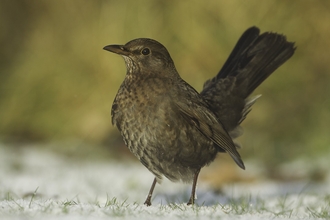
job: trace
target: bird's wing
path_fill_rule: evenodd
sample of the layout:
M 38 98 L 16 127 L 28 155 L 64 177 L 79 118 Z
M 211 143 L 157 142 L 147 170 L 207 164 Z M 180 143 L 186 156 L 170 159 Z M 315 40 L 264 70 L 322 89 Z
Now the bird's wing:
M 217 146 L 221 148 L 230 154 L 230 155 L 238 165 L 240 168 L 245 169 L 244 164 L 239 154 L 236 149 L 236 147 L 231 138 L 227 132 L 224 128 L 221 123 L 219 123 L 214 114 L 209 110 L 205 104 L 201 103 L 191 102 L 187 103 L 183 102 L 176 102 L 175 104 L 183 118 L 189 122 L 189 123 L 194 125 L 201 133 L 214 142 Z

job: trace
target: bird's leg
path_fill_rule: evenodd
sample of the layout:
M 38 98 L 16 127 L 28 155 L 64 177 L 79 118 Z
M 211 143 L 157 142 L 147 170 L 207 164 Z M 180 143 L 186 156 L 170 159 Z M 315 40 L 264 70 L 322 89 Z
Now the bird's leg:
M 195 199 L 196 188 L 198 177 L 200 170 L 200 169 L 195 172 L 193 182 L 191 194 L 190 198 L 187 204 L 188 205 L 194 205 Z
M 146 201 L 144 203 L 145 205 L 150 206 L 151 206 L 151 200 L 154 189 L 157 182 L 156 178 L 154 178 L 153 182 L 149 191 Z

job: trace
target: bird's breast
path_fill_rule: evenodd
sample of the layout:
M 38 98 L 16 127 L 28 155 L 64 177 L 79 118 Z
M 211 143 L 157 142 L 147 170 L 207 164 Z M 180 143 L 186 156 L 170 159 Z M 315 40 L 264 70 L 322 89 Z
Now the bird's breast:
M 113 122 L 119 129 L 126 145 L 135 156 L 152 172 L 158 177 L 161 173 L 171 180 L 181 180 L 186 181 L 191 180 L 195 171 L 204 166 L 214 159 L 217 151 L 213 146 L 212 141 L 208 140 L 193 124 L 187 122 L 176 109 L 172 99 L 171 92 L 168 86 L 158 81 L 149 83 L 137 84 L 138 86 L 131 87 L 121 86 L 115 99 L 112 109 L 112 116 Z M 212 149 L 208 151 L 202 150 L 208 148 Z M 179 99 L 180 94 L 176 95 Z M 176 169 L 176 172 L 171 171 Z
M 142 130 L 147 130 L 151 125 L 151 123 L 155 124 L 156 123 L 160 124 L 164 119 L 164 107 L 164 103 L 170 99 L 168 90 L 168 86 L 165 85 L 166 82 L 158 79 L 138 80 L 134 79 L 132 83 L 124 81 L 119 90 L 112 106 L 112 120 L 115 125 L 122 131 L 124 127 L 127 130 L 136 130 L 140 132 Z

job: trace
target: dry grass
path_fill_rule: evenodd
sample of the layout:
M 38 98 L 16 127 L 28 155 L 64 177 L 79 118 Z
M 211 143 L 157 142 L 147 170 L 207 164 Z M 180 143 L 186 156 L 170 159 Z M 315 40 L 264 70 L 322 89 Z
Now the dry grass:
M 26 0 L 18 2 L 12 1 L 1 1 L 0 14 L 2 29 L 1 39 L 0 110 L 0 132 L 3 140 L 46 141 L 77 139 L 96 144 L 111 142 L 113 136 L 118 135 L 110 123 L 110 110 L 112 101 L 125 73 L 124 63 L 121 59 L 102 50 L 102 46 L 113 43 L 124 43 L 134 38 L 141 37 L 155 38 L 167 46 L 183 78 L 200 90 L 204 81 L 216 73 L 230 52 L 241 33 L 250 26 L 257 25 L 264 31 L 274 31 L 287 34 L 289 40 L 296 42 L 298 49 L 294 57 L 280 69 L 255 92 L 263 94 L 244 124 L 246 132 L 242 139 L 244 147 L 242 155 L 256 155 L 271 166 L 303 154 L 320 154 L 328 149 L 330 141 L 328 133 L 330 101 L 328 97 L 329 91 L 330 67 L 328 59 L 330 29 L 329 28 L 330 5 L 328 1 L 298 2 L 279 1 L 273 2 L 255 0 L 246 2 L 236 0 L 232 1 L 154 1 L 150 0 L 136 1 L 63 1 L 31 2 Z

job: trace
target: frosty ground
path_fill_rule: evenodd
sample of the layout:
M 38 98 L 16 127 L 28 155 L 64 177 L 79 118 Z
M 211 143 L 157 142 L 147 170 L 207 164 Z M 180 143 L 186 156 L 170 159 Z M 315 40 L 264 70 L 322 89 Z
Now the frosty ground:
M 0 146 L 0 219 L 149 219 L 258 219 L 330 219 L 330 178 L 328 174 L 326 180 L 320 183 L 314 183 L 302 180 L 283 183 L 266 180 L 247 183 L 233 183 L 225 185 L 221 193 L 215 191 L 204 182 L 200 181 L 197 194 L 197 204 L 193 206 L 188 206 L 184 203 L 189 199 L 190 185 L 165 181 L 160 185 L 156 186 L 152 207 L 142 205 L 154 177 L 139 163 L 129 162 L 122 163 L 117 160 L 80 160 L 56 154 L 37 148 L 29 147 L 18 150 Z

